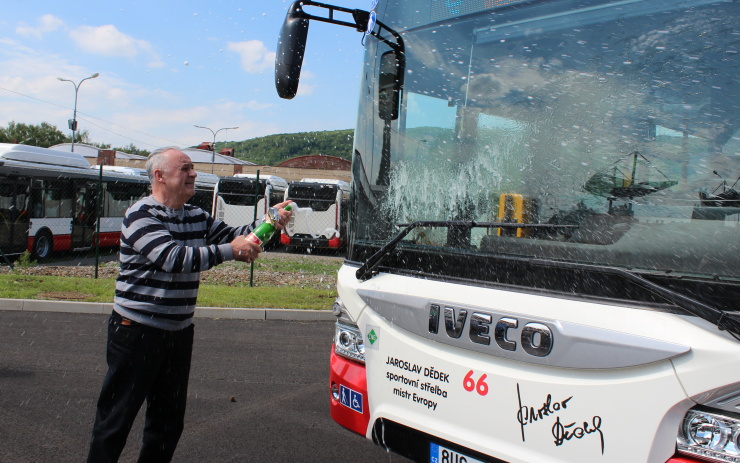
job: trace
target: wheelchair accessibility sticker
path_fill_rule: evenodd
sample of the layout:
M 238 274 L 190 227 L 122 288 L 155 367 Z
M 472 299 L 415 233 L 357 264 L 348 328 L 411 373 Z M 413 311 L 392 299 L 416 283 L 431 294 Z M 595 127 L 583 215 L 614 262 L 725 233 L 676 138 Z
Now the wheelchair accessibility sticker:
M 363 398 L 362 394 L 355 391 L 343 385 L 340 385 L 340 403 L 345 406 L 359 413 L 363 413 Z

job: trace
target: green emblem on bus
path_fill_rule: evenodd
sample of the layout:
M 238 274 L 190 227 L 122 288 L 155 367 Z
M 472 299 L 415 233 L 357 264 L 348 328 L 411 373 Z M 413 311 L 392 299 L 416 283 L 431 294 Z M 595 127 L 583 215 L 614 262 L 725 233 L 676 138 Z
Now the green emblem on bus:
M 367 337 L 371 345 L 375 344 L 375 343 L 378 339 L 378 337 L 373 328 L 368 334 Z

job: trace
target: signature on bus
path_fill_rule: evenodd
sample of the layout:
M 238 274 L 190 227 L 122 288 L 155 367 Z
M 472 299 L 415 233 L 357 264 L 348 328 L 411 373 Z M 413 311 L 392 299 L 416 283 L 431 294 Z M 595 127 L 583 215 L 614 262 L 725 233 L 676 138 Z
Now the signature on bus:
M 601 429 L 602 419 L 600 416 L 596 415 L 592 417 L 591 421 L 584 421 L 580 424 L 576 421 L 565 424 L 561 421 L 559 412 L 566 409 L 573 398 L 573 396 L 560 400 L 554 400 L 551 394 L 548 394 L 541 406 L 531 406 L 522 404 L 521 394 L 519 384 L 517 384 L 517 392 L 519 403 L 519 409 L 517 412 L 517 419 L 521 429 L 522 441 L 525 442 L 525 426 L 531 424 L 542 421 L 551 416 L 556 419 L 552 427 L 552 433 L 555 445 L 560 446 L 569 441 L 575 439 L 579 440 L 591 434 L 598 433 L 600 438 L 601 452 L 603 456 L 604 450 L 604 436 Z
M 604 435 L 600 428 L 601 426 L 601 417 L 597 415 L 593 417 L 591 422 L 583 421 L 582 426 L 576 426 L 576 422 L 568 424 L 562 424 L 558 415 L 555 423 L 552 428 L 552 433 L 555 440 L 555 445 L 559 446 L 572 439 L 581 439 L 589 434 L 598 433 L 600 437 L 601 453 L 604 454 Z

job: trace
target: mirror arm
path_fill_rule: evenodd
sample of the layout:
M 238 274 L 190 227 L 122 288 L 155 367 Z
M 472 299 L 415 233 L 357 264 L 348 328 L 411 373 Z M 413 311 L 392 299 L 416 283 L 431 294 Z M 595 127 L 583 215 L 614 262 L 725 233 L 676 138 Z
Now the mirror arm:
M 308 19 L 338 25 L 355 28 L 360 32 L 365 32 L 370 15 L 368 11 L 351 9 L 312 1 L 313 0 L 299 0 L 297 3 L 301 6 L 296 11 L 301 19 Z M 329 17 L 316 16 L 305 12 L 302 8 L 306 6 L 313 6 L 329 10 Z M 334 19 L 334 11 L 339 11 L 350 14 L 354 17 L 355 23 Z M 360 21 L 364 20 L 364 24 Z
M 333 5 L 316 2 L 309 0 L 299 0 L 300 8 L 296 10 L 297 16 L 302 19 L 313 20 L 348 27 L 354 28 L 359 32 L 366 32 L 368 23 L 370 19 L 370 12 L 358 9 L 351 9 Z M 379 32 L 371 32 L 371 35 L 387 45 L 397 52 L 403 53 L 404 49 L 404 45 L 402 37 L 396 32 L 381 22 L 377 21 L 380 30 L 386 30 L 394 37 L 395 43 L 381 36 Z M 312 6 L 326 9 L 329 13 L 329 17 L 316 16 L 305 12 L 303 6 Z M 339 20 L 334 18 L 335 11 L 351 14 L 355 22 L 353 23 Z

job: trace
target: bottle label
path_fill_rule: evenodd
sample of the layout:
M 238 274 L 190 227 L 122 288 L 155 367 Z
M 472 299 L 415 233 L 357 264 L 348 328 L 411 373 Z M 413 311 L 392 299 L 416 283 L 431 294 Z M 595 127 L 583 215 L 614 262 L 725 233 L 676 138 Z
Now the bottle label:
M 254 233 L 249 233 L 251 234 L 247 235 L 246 239 L 256 244 L 261 246 L 263 243 L 263 241 L 258 238 Z

